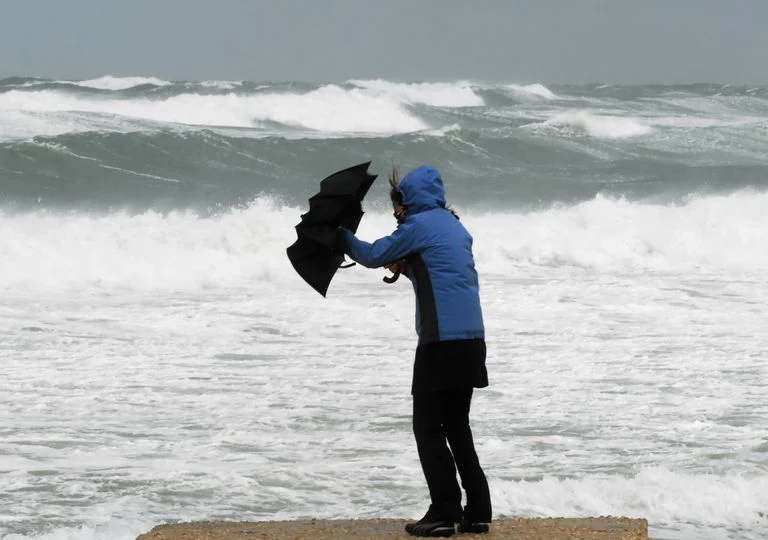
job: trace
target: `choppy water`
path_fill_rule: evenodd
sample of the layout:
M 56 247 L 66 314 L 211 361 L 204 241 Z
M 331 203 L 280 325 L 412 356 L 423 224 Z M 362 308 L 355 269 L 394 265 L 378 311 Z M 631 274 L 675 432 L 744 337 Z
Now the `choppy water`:
M 321 171 L 335 171 L 339 166 L 374 158 L 382 171 L 393 161 L 407 167 L 426 161 L 438 164 L 451 183 L 451 196 L 465 202 L 508 209 L 589 200 L 599 193 L 632 199 L 675 200 L 690 194 L 728 193 L 741 188 L 768 187 L 768 89 L 702 85 L 678 87 L 545 87 L 541 85 L 478 85 L 470 83 L 397 84 L 384 81 L 353 81 L 342 84 L 261 84 L 234 82 L 170 83 L 153 79 L 107 77 L 93 81 L 67 82 L 17 78 L 0 80 L 0 179 L 5 202 L 22 207 L 109 209 L 219 209 L 250 202 L 259 193 L 274 194 L 296 205 L 305 199 Z
M 768 90 L 701 85 L 682 87 L 569 87 L 356 81 L 333 85 L 184 82 L 106 77 L 77 83 L 13 77 L 0 84 L 0 539 L 129 539 L 157 523 L 177 519 L 420 516 L 428 500 L 410 431 L 410 370 L 414 345 L 412 292 L 407 284 L 383 285 L 381 272 L 355 268 L 338 273 L 325 300 L 296 277 L 283 253 L 319 179 L 337 169 L 373 158 L 373 171 L 384 175 L 391 160 L 407 166 L 430 161 L 444 171 L 449 197 L 473 233 L 488 333 L 490 388 L 477 392 L 472 411 L 475 434 L 498 516 L 621 515 L 648 517 L 654 539 L 762 538 L 768 535 L 768 331 L 766 144 L 768 137 Z M 392 230 L 384 181 L 371 189 L 359 235 L 370 240 Z

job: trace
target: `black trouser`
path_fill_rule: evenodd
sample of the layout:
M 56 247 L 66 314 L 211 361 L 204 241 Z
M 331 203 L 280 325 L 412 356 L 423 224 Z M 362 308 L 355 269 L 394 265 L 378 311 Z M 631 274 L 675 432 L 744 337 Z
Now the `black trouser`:
M 478 523 L 490 523 L 492 512 L 488 484 L 475 450 L 469 422 L 470 405 L 473 391 L 471 387 L 431 392 L 418 392 L 413 395 L 413 428 L 422 467 L 429 489 L 432 504 L 431 511 L 436 519 L 462 521 L 461 492 L 455 476 L 457 468 L 467 497 L 465 519 Z

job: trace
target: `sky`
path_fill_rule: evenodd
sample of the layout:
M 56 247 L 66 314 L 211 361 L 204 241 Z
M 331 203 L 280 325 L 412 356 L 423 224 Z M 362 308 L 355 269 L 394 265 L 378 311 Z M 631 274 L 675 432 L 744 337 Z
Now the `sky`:
M 356 78 L 382 78 L 397 81 L 432 81 L 471 80 L 492 82 L 551 83 L 669 84 L 703 82 L 739 84 L 768 84 L 768 0 L 110 0 L 0 0 L 0 77 L 31 76 L 59 79 L 88 79 L 106 75 L 151 76 L 172 80 L 227 80 L 336 82 Z

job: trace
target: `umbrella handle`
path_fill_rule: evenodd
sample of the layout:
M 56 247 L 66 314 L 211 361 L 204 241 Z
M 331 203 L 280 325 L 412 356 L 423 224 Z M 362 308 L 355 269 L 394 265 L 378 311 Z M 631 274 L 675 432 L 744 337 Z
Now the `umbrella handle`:
M 399 271 L 394 273 L 391 277 L 387 277 L 387 276 L 383 277 L 383 281 L 386 283 L 391 284 L 397 281 L 401 273 Z

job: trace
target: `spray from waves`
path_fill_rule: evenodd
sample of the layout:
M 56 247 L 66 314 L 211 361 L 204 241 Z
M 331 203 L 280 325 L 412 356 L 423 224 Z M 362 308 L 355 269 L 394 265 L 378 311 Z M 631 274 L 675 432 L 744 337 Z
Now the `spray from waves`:
M 110 518 L 105 516 L 98 524 L 67 527 L 56 527 L 44 532 L 35 532 L 27 534 L 8 534 L 0 537 L 4 540 L 134 540 L 138 536 L 149 531 L 155 524 L 143 518 L 134 519 Z
M 40 212 L 1 217 L 0 250 L 6 254 L 6 262 L 0 271 L 0 289 L 26 289 L 61 290 L 79 288 L 146 290 L 193 290 L 232 286 L 245 286 L 264 279 L 277 280 L 290 268 L 283 250 L 296 239 L 293 227 L 298 220 L 300 209 L 288 207 L 278 208 L 269 198 L 256 201 L 248 210 L 233 211 L 217 217 L 203 218 L 193 212 L 174 212 L 164 215 L 154 212 L 135 215 L 120 213 L 101 216 Z
M 379 79 L 375 80 L 350 80 L 349 83 L 369 91 L 378 96 L 395 97 L 405 102 L 423 104 L 438 107 L 476 107 L 484 105 L 484 100 L 476 94 L 471 83 L 464 81 L 453 83 L 395 83 L 384 80 Z
M 142 86 L 164 87 L 173 85 L 173 82 L 154 77 L 134 76 L 129 76 L 125 77 L 109 75 L 105 75 L 97 78 L 86 80 L 54 80 L 39 78 L 16 78 L 0 79 L 0 88 L 4 86 L 33 89 L 43 89 L 53 87 L 76 87 L 87 89 L 99 90 L 116 92 Z
M 563 516 L 586 517 L 598 515 L 620 515 L 648 518 L 651 537 L 696 540 L 702 538 L 732 538 L 735 530 L 743 540 L 764 538 L 768 528 L 764 510 L 768 502 L 768 476 L 748 478 L 733 476 L 726 477 L 677 472 L 662 467 L 642 469 L 632 476 L 594 476 L 565 479 L 549 477 L 536 481 L 491 480 L 490 484 L 496 515 L 502 517 L 521 515 L 536 517 Z M 78 527 L 61 527 L 47 532 L 5 535 L 3 540 L 130 540 L 154 526 L 145 516 L 148 504 L 139 497 L 129 497 L 127 508 L 109 512 Z M 322 519 L 337 519 L 346 515 L 371 514 L 357 503 L 345 502 L 316 511 L 315 517 Z M 405 515 L 412 510 L 404 505 L 391 510 L 392 514 Z M 298 519 L 305 516 L 291 511 L 282 514 L 281 519 Z M 181 517 L 176 514 L 156 517 L 159 522 Z
M 726 193 L 745 188 L 766 188 L 766 117 L 759 104 L 768 104 L 763 92 L 736 92 L 726 96 L 733 106 L 704 113 L 669 103 L 669 89 L 644 87 L 596 88 L 487 85 L 465 82 L 404 84 L 378 80 L 332 84 L 274 83 L 263 85 L 229 81 L 179 82 L 161 86 L 149 84 L 150 78 L 84 81 L 91 85 L 121 87 L 143 82 L 131 90 L 100 90 L 41 80 L 0 79 L 0 185 L 3 207 L 44 208 L 130 208 L 136 211 L 218 207 L 245 203 L 260 193 L 275 193 L 296 201 L 300 185 L 316 171 L 331 171 L 366 158 L 400 162 L 405 168 L 425 161 L 438 165 L 447 177 L 458 179 L 451 197 L 468 202 L 520 207 L 591 199 L 596 193 L 657 201 L 677 200 L 692 193 Z M 675 87 L 675 99 L 684 103 L 723 100 L 722 89 Z
M 95 79 L 80 81 L 65 81 L 71 84 L 78 86 L 103 90 L 118 91 L 145 85 L 160 86 L 168 86 L 174 83 L 153 77 L 119 77 L 107 75 Z
M 238 87 L 243 85 L 243 81 L 231 81 L 216 80 L 212 81 L 203 81 L 198 83 L 201 87 L 208 88 L 213 88 L 223 90 L 232 90 Z M 257 89 L 266 88 L 266 85 L 262 85 L 256 88 Z
M 543 98 L 549 100 L 558 99 L 558 96 L 545 86 L 539 83 L 535 83 L 533 84 L 523 85 L 511 84 L 506 87 L 514 92 L 517 96 Z
M 509 271 L 521 265 L 571 266 L 603 271 L 760 272 L 768 270 L 768 256 L 763 239 L 768 222 L 764 209 L 768 201 L 768 194 L 745 191 L 725 196 L 693 197 L 684 205 L 662 205 L 638 203 L 598 196 L 592 200 L 569 206 L 557 206 L 547 210 L 528 213 L 490 214 L 472 217 L 479 234 L 475 235 L 479 262 L 492 272 Z M 504 233 L 487 234 L 494 228 Z
M 80 87 L 113 91 L 106 94 L 81 93 L 68 88 L 27 89 L 15 88 L 0 94 L 0 137 L 5 140 L 28 137 L 32 134 L 55 135 L 73 132 L 106 130 L 123 131 L 136 129 L 138 120 L 146 122 L 143 129 L 155 129 L 164 125 L 216 127 L 259 128 L 272 124 L 330 134 L 396 134 L 424 130 L 430 126 L 407 107 L 414 104 L 448 108 L 483 105 L 483 99 L 476 94 L 468 83 L 433 83 L 403 84 L 384 81 L 354 81 L 344 86 L 330 84 L 303 91 L 258 87 L 248 92 L 234 92 L 237 83 L 225 81 L 210 81 L 192 86 L 181 84 L 175 93 L 164 96 L 127 96 L 113 92 L 143 85 L 168 86 L 172 84 L 158 79 L 141 77 L 119 78 L 107 76 L 87 81 L 67 83 Z M 199 93 L 197 87 L 217 90 L 221 93 Z M 105 120 L 113 120 L 111 127 Z
M 550 126 L 579 129 L 594 137 L 610 139 L 621 139 L 645 135 L 652 133 L 654 129 L 635 118 L 597 114 L 587 110 L 561 112 L 544 122 L 544 126 Z
M 361 89 L 347 89 L 334 85 L 329 85 L 304 93 L 275 93 L 207 95 L 192 93 L 179 94 L 163 99 L 127 99 L 84 95 L 56 90 L 28 91 L 12 90 L 0 95 L 0 119 L 7 121 L 11 114 L 11 126 L 18 125 L 18 131 L 8 127 L 2 131 L 5 138 L 22 137 L 28 133 L 25 123 L 42 117 L 56 125 L 45 130 L 47 134 L 68 133 L 74 129 L 69 116 L 60 117 L 61 113 L 108 115 L 131 120 L 139 119 L 149 122 L 148 128 L 157 128 L 159 124 L 176 124 L 198 126 L 221 126 L 255 128 L 270 122 L 327 133 L 403 133 L 425 129 L 427 125 L 407 110 L 402 103 L 389 96 L 373 96 Z
M 294 226 L 304 208 L 278 205 L 273 199 L 260 198 L 245 209 L 234 209 L 220 215 L 203 217 L 194 212 L 89 215 L 82 213 L 35 212 L 0 216 L 0 250 L 5 256 L 0 272 L 0 290 L 35 290 L 58 291 L 73 289 L 157 291 L 194 290 L 281 285 L 303 287 L 285 256 L 285 248 L 295 240 Z M 461 213 L 474 236 L 477 262 L 483 276 L 529 273 L 532 266 L 584 268 L 601 272 L 709 272 L 748 273 L 768 271 L 768 253 L 764 248 L 764 232 L 768 227 L 765 211 L 768 194 L 744 193 L 727 196 L 711 196 L 694 199 L 682 206 L 649 205 L 600 197 L 588 202 L 531 213 Z M 358 231 L 362 238 L 372 240 L 393 230 L 391 215 L 376 211 L 367 213 Z M 361 280 L 372 278 L 354 270 L 349 275 Z
M 121 117 L 106 113 L 89 113 L 66 110 L 45 112 L 20 110 L 0 110 L 0 142 L 13 142 L 21 140 L 28 140 L 38 137 L 53 137 L 70 134 L 96 132 L 120 132 L 124 133 L 140 131 L 147 131 L 150 126 L 139 118 Z
M 651 536 L 666 538 L 670 537 L 693 540 L 712 534 L 714 529 L 718 538 L 728 538 L 728 530 L 753 531 L 753 535 L 740 536 L 740 538 L 763 538 L 768 531 L 768 520 L 763 513 L 768 503 L 768 476 L 749 478 L 681 473 L 662 468 L 648 468 L 640 471 L 633 477 L 600 476 L 584 478 L 560 479 L 548 477 L 538 481 L 504 481 L 492 486 L 495 509 L 499 514 L 536 516 L 569 515 L 584 517 L 599 515 L 623 515 L 644 517 L 649 520 Z

